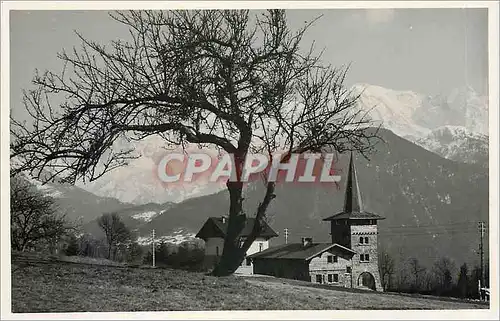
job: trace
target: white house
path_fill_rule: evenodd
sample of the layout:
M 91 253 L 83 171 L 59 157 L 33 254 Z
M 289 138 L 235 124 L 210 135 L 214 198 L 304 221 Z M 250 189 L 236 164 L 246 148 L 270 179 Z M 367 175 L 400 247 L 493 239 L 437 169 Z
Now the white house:
M 212 266 L 216 264 L 222 254 L 224 243 L 224 239 L 227 229 L 227 218 L 223 216 L 224 217 L 209 217 L 195 237 L 205 240 L 205 261 L 207 266 Z M 269 227 L 266 223 L 259 237 L 258 236 L 247 251 L 246 256 L 260 252 L 269 248 L 269 239 L 278 236 L 276 232 Z M 246 274 L 253 274 L 253 266 L 250 259 L 245 259 L 235 273 Z M 245 226 L 240 234 L 240 237 L 242 241 L 249 235 L 253 227 L 254 222 L 254 218 L 247 218 Z

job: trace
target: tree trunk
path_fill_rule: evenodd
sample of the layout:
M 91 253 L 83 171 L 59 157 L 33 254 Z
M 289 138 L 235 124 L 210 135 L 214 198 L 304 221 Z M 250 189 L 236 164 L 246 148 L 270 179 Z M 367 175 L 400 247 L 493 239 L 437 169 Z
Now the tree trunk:
M 259 204 L 251 233 L 248 235 L 241 245 L 240 234 L 246 223 L 246 216 L 243 211 L 242 206 L 243 197 L 242 199 L 243 184 L 241 181 L 241 177 L 245 160 L 245 157 L 235 155 L 236 182 L 227 181 L 227 185 L 230 195 L 230 208 L 227 229 L 222 256 L 218 264 L 211 273 L 213 276 L 227 276 L 233 274 L 241 264 L 245 257 L 247 251 L 254 241 L 261 233 L 267 209 L 270 203 L 275 197 L 275 182 L 267 182 L 267 188 L 263 201 Z M 291 154 L 290 152 L 280 161 L 284 162 L 287 161 Z
M 244 227 L 246 222 L 246 217 L 242 210 L 242 183 L 236 183 L 228 182 L 228 187 L 230 194 L 230 213 L 228 223 L 228 227 L 224 243 L 223 253 L 219 262 L 211 274 L 215 276 L 226 276 L 234 273 L 241 264 L 245 257 L 246 252 L 255 240 L 261 233 L 267 208 L 270 203 L 275 197 L 274 193 L 275 187 L 275 183 L 268 183 L 265 198 L 259 205 L 255 219 L 255 223 L 250 234 L 249 234 L 241 245 L 239 234 Z
M 24 252 L 27 250 L 28 241 L 26 239 L 22 241 L 20 248 L 21 251 Z
M 227 186 L 230 196 L 230 207 L 228 220 L 228 224 L 222 255 L 219 262 L 212 272 L 211 274 L 217 276 L 226 276 L 234 273 L 244 258 L 244 252 L 242 252 L 239 246 L 239 234 L 245 225 L 246 217 L 242 209 L 242 200 L 243 183 L 239 182 L 228 182 Z

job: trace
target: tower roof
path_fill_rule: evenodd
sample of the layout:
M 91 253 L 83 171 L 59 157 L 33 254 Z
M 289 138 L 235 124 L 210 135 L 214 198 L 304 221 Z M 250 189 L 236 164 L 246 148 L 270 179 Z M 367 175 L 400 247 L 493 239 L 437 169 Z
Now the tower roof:
M 356 170 L 354 162 L 354 157 L 351 151 L 348 173 L 347 178 L 345 195 L 343 212 L 337 214 L 324 219 L 325 221 L 341 219 L 384 219 L 380 216 L 369 212 L 364 211 L 363 206 Z
M 362 212 L 362 201 L 357 178 L 352 152 L 351 151 L 349 166 L 346 188 L 344 204 L 344 212 L 348 213 L 351 212 Z

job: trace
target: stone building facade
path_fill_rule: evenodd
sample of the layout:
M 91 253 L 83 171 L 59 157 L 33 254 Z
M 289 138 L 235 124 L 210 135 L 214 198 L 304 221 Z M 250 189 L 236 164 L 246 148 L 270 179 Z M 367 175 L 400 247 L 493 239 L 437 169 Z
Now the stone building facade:
M 350 285 L 350 277 L 345 276 L 346 272 L 350 271 L 351 267 L 352 258 L 355 253 L 351 250 L 337 244 L 323 243 L 313 243 L 311 238 L 303 238 L 301 243 L 297 243 L 285 244 L 273 247 L 265 251 L 248 256 L 253 262 L 254 270 L 254 274 L 272 275 L 278 277 L 309 281 L 314 283 L 329 284 L 341 286 Z
M 344 207 L 342 212 L 323 219 L 331 223 L 331 243 L 324 243 L 314 244 L 311 238 L 310 242 L 294 243 L 270 248 L 266 250 L 249 256 L 254 263 L 254 273 L 306 280 L 315 283 L 320 283 L 352 288 L 367 288 L 378 291 L 382 291 L 378 262 L 378 228 L 377 223 L 382 217 L 364 210 L 360 193 L 354 161 L 351 154 L 346 185 Z
M 315 283 L 328 284 L 351 288 L 352 286 L 352 278 L 351 276 L 353 252 L 349 253 L 348 251 L 334 251 L 327 251 L 310 260 L 309 267 L 310 281 Z

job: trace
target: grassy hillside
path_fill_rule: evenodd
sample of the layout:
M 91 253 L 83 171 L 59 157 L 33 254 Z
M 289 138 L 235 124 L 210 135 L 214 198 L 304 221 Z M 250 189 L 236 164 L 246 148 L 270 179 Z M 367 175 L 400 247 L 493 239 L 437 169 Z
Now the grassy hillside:
M 117 267 L 21 259 L 15 256 L 12 263 L 12 309 L 13 313 L 30 312 L 93 312 L 116 311 L 160 311 L 183 310 L 240 310 L 337 309 L 466 309 L 489 308 L 486 305 L 455 300 L 445 300 L 429 297 L 413 297 L 367 291 L 318 287 L 309 283 L 290 280 L 259 277 L 240 277 L 236 276 L 217 278 L 179 270 Z

